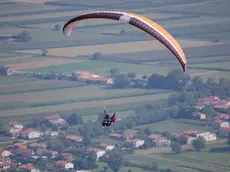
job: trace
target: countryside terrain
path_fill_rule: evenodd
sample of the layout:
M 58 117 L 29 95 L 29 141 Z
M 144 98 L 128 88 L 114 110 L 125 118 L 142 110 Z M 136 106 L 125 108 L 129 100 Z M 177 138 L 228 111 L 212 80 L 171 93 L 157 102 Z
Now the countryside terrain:
M 229 14 L 230 0 L 157 0 L 153 1 L 149 0 L 142 1 L 134 0 L 78 0 L 1 0 L 0 5 L 0 36 L 9 35 L 17 35 L 24 31 L 28 32 L 31 39 L 27 42 L 15 42 L 0 40 L 0 66 L 11 67 L 14 71 L 35 72 L 45 72 L 70 73 L 78 71 L 87 71 L 104 76 L 109 76 L 110 68 L 116 68 L 123 73 L 133 72 L 139 75 L 149 75 L 156 73 L 163 75 L 167 75 L 169 71 L 180 68 L 179 64 L 169 50 L 156 40 L 142 31 L 130 25 L 108 20 L 91 20 L 80 23 L 73 31 L 70 37 L 63 35 L 62 30 L 64 23 L 76 16 L 83 13 L 96 10 L 119 10 L 137 13 L 148 17 L 162 26 L 174 36 L 182 47 L 187 58 L 187 73 L 192 76 L 200 76 L 204 81 L 211 77 L 216 79 L 223 78 L 230 79 L 230 23 Z M 9 121 L 14 119 L 26 123 L 35 117 L 58 113 L 65 115 L 75 112 L 80 113 L 85 121 L 95 120 L 105 106 L 111 111 L 116 111 L 119 119 L 125 118 L 134 114 L 135 107 L 154 102 L 165 100 L 174 92 L 157 89 L 107 89 L 102 85 L 91 85 L 80 82 L 61 80 L 41 80 L 30 76 L 14 74 L 10 76 L 0 76 L 0 124 L 6 126 Z M 163 149 L 157 152 L 146 152 L 138 149 L 133 157 L 128 155 L 124 158 L 142 164 L 151 164 L 155 162 L 162 168 L 172 168 L 179 172 L 200 171 L 186 167 L 188 166 L 211 171 L 227 172 L 230 168 L 229 153 L 224 152 L 218 153 L 184 151 L 182 154 L 171 154 L 171 149 Z M 192 129 L 209 130 L 209 127 L 202 127 L 175 120 L 170 120 L 147 125 L 155 132 L 165 131 L 180 132 Z M 228 146 L 224 141 L 207 145 L 207 149 L 217 146 L 221 147 Z M 97 60 L 91 59 L 95 52 L 100 52 L 102 56 Z M 131 172 L 142 172 L 139 168 L 133 167 Z M 42 48 L 49 50 L 46 55 L 42 56 Z M 125 172 L 130 168 L 123 167 L 120 171 Z M 57 30 L 54 25 L 62 27 Z M 104 164 L 99 162 L 100 168 Z M 139 126 L 144 129 L 147 126 Z M 124 34 L 119 33 L 123 30 Z

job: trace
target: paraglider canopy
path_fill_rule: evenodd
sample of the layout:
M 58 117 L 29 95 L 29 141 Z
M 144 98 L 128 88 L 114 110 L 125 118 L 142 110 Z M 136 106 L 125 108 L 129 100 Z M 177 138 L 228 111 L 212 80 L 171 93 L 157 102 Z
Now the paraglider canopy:
M 95 11 L 97 12 L 92 12 L 83 14 L 76 17 L 70 20 L 64 25 L 63 29 L 63 33 L 69 37 L 72 31 L 72 28 L 76 26 L 78 22 L 82 20 L 93 19 L 107 19 L 116 20 L 122 22 L 127 23 L 136 27 L 144 31 L 159 41 L 163 44 L 172 52 L 179 62 L 184 72 L 186 71 L 186 68 L 187 60 L 183 51 L 181 47 L 172 35 L 169 33 L 162 27 L 156 23 L 152 21 L 152 20 L 141 15 L 127 12 L 113 11 Z

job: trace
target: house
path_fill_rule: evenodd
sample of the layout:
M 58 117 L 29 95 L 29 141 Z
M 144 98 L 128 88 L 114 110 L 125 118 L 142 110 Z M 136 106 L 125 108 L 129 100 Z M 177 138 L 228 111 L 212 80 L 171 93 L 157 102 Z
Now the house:
M 212 124 L 213 128 L 219 130 L 217 129 L 224 128 L 229 128 L 229 122 L 227 121 L 223 121 L 219 119 L 216 119 L 216 120 L 212 122 Z
M 122 140 L 122 134 L 112 133 L 114 134 L 110 134 L 110 137 L 116 139 L 120 140 L 121 138 Z
M 14 167 L 15 164 L 11 162 L 1 162 L 0 165 L 0 171 L 5 170 L 9 168 Z
M 150 137 L 154 146 L 157 147 L 162 147 L 169 146 L 171 142 L 170 143 L 170 139 L 169 141 L 166 137 L 158 136 L 160 137 L 153 137 L 155 138 L 151 137 Z
M 220 101 L 219 97 L 215 96 L 208 96 L 210 97 L 206 97 L 198 99 L 198 104 L 201 105 L 207 105 L 205 106 L 210 105 L 214 105 L 216 104 Z
M 18 170 L 21 172 L 39 172 L 41 171 L 34 166 L 35 165 L 29 164 L 24 164 L 20 166 L 19 166 Z
M 194 106 L 195 109 L 201 110 L 206 106 L 201 105 L 197 104 L 199 105 Z
M 18 149 L 16 149 L 12 150 L 13 155 L 20 156 L 33 156 L 35 154 L 33 150 L 20 148 Z
M 137 131 L 133 130 L 126 130 L 123 134 L 122 138 L 126 140 L 135 138 L 137 134 L 136 135 Z
M 132 140 L 126 140 L 126 141 L 130 147 L 134 148 L 138 148 L 143 145 L 144 145 L 145 141 L 143 140 L 138 139 L 134 139 Z
M 26 139 L 35 139 L 40 137 L 41 135 L 40 131 L 38 131 L 32 128 L 28 128 L 26 129 L 25 129 L 20 132 L 21 138 Z
M 61 154 L 65 159 L 70 160 L 74 159 L 73 158 L 73 155 L 70 153 L 63 153 Z
M 6 162 L 12 162 L 10 158 L 0 158 L 0 164 Z
M 33 150 L 44 149 L 46 148 L 46 144 L 44 143 L 38 143 L 34 142 L 36 143 L 32 143 L 28 145 L 28 148 Z
M 219 103 L 215 105 L 214 108 L 219 109 L 226 109 L 230 108 L 230 100 L 223 100 L 219 102 L 217 102 Z
M 58 154 L 58 152 L 56 151 L 44 149 L 38 149 L 37 152 L 37 154 L 41 156 L 45 156 L 51 159 L 55 158 Z
M 58 132 L 56 131 L 46 131 L 45 130 L 44 135 L 49 136 L 53 136 L 51 137 L 55 136 L 58 136 Z
M 12 121 L 10 121 L 8 125 L 8 127 L 10 134 L 14 137 L 16 137 L 20 135 L 20 131 L 23 129 L 23 125 L 19 122 L 14 120 Z
M 90 72 L 81 71 L 83 72 L 76 72 L 75 75 L 77 76 L 77 80 L 81 82 L 85 82 L 95 84 L 113 84 L 113 79 L 111 78 L 106 78 L 95 74 L 91 74 Z
M 0 66 L 0 75 L 12 75 L 13 72 L 11 68 L 4 66 Z
M 100 143 L 102 144 L 98 145 L 98 147 L 107 151 L 113 150 L 115 146 L 110 144 Z
M 219 131 L 219 136 L 222 137 L 228 137 L 230 134 L 230 128 L 220 128 Z
M 202 113 L 198 112 L 194 112 L 196 113 L 193 113 L 193 116 L 195 119 L 204 120 L 206 119 L 206 115 Z
M 207 141 L 212 141 L 217 140 L 217 138 L 215 133 L 213 133 L 206 131 L 188 130 L 190 131 L 188 131 L 181 133 L 185 136 L 189 136 L 194 138 L 195 139 L 199 138 L 197 137 L 202 137 Z
M 0 157 L 3 158 L 8 158 L 11 154 L 12 153 L 8 150 L 0 149 Z
M 72 135 L 68 135 L 64 137 L 68 138 L 67 139 L 78 142 L 82 142 L 83 141 L 83 137 L 81 136 Z
M 55 115 L 47 116 L 40 117 L 35 119 L 34 122 L 37 123 L 42 124 L 40 123 L 45 123 L 47 122 L 56 126 L 61 126 L 68 125 L 68 123 L 58 114 Z
M 107 151 L 97 148 L 88 148 L 87 152 L 88 151 L 91 152 L 95 152 L 97 157 L 96 159 L 98 160 L 99 158 L 103 156 L 106 152 Z
M 228 121 L 229 119 L 230 114 L 229 116 L 229 114 L 222 114 L 218 115 L 215 119 L 217 120 Z
M 19 148 L 23 149 L 27 149 L 26 145 L 25 145 L 22 143 L 17 143 L 13 144 L 11 147 L 10 145 L 10 150 L 11 148 L 14 149 L 19 149 Z
M 73 163 L 72 163 L 65 161 L 59 160 L 61 161 L 56 161 L 55 165 L 57 168 L 64 169 L 73 169 L 74 167 Z

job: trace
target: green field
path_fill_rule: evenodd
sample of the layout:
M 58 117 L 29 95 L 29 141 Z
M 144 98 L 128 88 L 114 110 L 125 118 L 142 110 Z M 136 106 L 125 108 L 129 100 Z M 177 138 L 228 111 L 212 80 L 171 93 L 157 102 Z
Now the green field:
M 92 101 L 73 103 L 69 103 L 57 105 L 44 106 L 43 108 L 42 106 L 36 107 L 32 107 L 16 109 L 5 110 L 0 112 L 0 116 L 9 116 L 7 117 L 14 116 L 21 116 L 27 114 L 36 114 L 53 113 L 65 111 L 73 111 L 78 109 L 93 108 L 101 108 L 105 106 L 124 106 L 127 104 L 135 104 L 144 103 L 156 100 L 163 99 L 167 99 L 170 93 L 160 93 L 162 94 L 151 95 L 137 96 L 131 97 L 133 96 L 121 98 L 114 98 L 106 100 L 107 99 L 102 100 Z
M 24 76 L 0 76 L 0 85 L 4 84 L 8 84 L 19 83 L 28 82 L 38 80 L 35 78 Z
M 172 133 L 181 133 L 187 130 L 193 130 L 195 128 L 198 130 L 205 131 L 203 130 L 207 131 L 205 130 L 210 130 L 210 127 L 202 127 L 190 124 L 180 123 L 182 122 L 177 122 L 177 120 L 167 120 L 169 121 L 156 122 L 158 123 L 144 125 L 142 126 L 138 126 L 138 128 L 144 128 L 148 127 L 149 128 L 154 132 L 159 132 L 168 131 Z
M 167 67 L 162 67 L 158 65 L 145 65 L 139 64 L 119 63 L 114 62 L 98 61 L 82 61 L 84 62 L 75 63 L 64 65 L 59 65 L 46 67 L 33 69 L 26 71 L 46 72 L 48 72 L 51 70 L 55 72 L 64 72 L 83 71 L 88 71 L 101 75 L 109 75 L 109 70 L 112 68 L 117 68 L 121 71 L 119 72 L 134 72 L 137 74 L 157 73 L 161 73 L 165 74 L 173 68 Z
M 35 81 L 31 81 L 20 83 L 22 82 L 17 83 L 7 84 L 1 84 L 0 87 L 0 94 L 12 94 L 30 92 L 36 92 L 48 90 L 54 90 L 62 88 L 76 87 L 85 86 L 86 84 L 78 82 L 74 82 L 62 80 L 33 80 Z
M 54 102 L 65 101 L 67 102 L 73 100 L 77 100 L 81 101 L 88 100 L 100 99 L 111 98 L 116 98 L 129 96 L 146 94 L 146 95 L 159 92 L 162 90 L 156 90 L 134 89 L 127 89 L 109 90 L 111 89 L 106 90 L 97 86 L 85 86 L 87 87 L 69 88 L 58 89 L 52 90 L 35 92 L 25 93 L 21 93 L 9 95 L 2 95 L 0 101 L 1 103 L 6 102 L 13 102 L 22 101 L 26 103 L 43 103 L 45 104 L 50 102 L 50 103 Z
M 198 64 L 192 65 L 195 67 L 203 67 L 207 68 L 220 69 L 228 69 L 229 71 L 229 68 L 230 62 L 214 62 L 212 63 Z

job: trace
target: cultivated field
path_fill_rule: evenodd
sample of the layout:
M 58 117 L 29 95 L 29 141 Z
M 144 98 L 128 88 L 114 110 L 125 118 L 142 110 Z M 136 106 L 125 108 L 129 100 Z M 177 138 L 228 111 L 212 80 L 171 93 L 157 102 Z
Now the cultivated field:
M 195 128 L 198 130 L 204 131 L 205 130 L 210 130 L 210 128 L 208 127 L 201 127 L 189 124 L 182 123 L 175 120 L 170 120 L 166 121 L 158 122 L 157 123 L 145 125 L 138 127 L 139 128 L 144 128 L 148 127 L 149 128 L 154 132 L 159 132 L 168 131 L 172 133 L 177 133 L 179 134 L 187 130 L 193 130 Z
M 0 75 L 0 85 L 5 84 L 21 83 L 26 82 L 34 81 L 37 79 L 35 78 L 23 76 L 4 76 Z
M 139 103 L 149 101 L 153 101 L 155 100 L 168 98 L 169 94 L 170 93 L 163 93 L 161 94 L 153 95 L 129 97 L 125 98 L 114 99 L 104 100 L 94 101 L 75 103 L 64 104 L 58 105 L 54 105 L 41 107 L 27 108 L 15 109 L 2 111 L 0 112 L 0 116 L 4 117 L 8 116 L 21 116 L 27 114 L 33 115 L 32 114 L 52 113 L 63 111 L 69 111 L 69 110 L 73 111 L 78 109 L 87 108 L 98 108 L 106 106 L 114 106 L 123 105 L 131 103 Z
M 51 10 L 61 8 L 60 6 L 48 6 L 33 4 L 27 3 L 29 4 L 23 3 L 18 3 L 14 4 L 1 4 L 0 10 L 0 14 L 5 14 L 25 12 L 33 12 L 43 10 Z
M 84 83 L 74 82 L 62 80 L 36 80 L 34 81 L 19 83 L 0 84 L 0 94 L 10 94 L 14 95 L 15 93 L 32 92 L 38 91 L 39 94 L 39 91 L 52 90 L 52 89 L 54 90 L 62 88 L 76 87 L 85 86 L 85 84 Z
M 23 3 L 36 4 L 44 4 L 46 2 L 52 1 L 52 2 L 56 0 L 8 0 L 6 1 L 13 2 L 18 2 Z
M 32 55 L 20 55 L 22 56 L 18 56 L 10 58 L 6 57 L 8 58 L 2 57 L 4 58 L 0 58 L 0 62 L 2 66 L 2 63 L 7 62 L 9 62 L 17 60 L 23 60 L 32 58 Z M 4 57 L 4 54 L 3 55 Z
M 41 103 L 45 104 L 50 102 L 55 102 L 64 101 L 68 102 L 68 100 L 79 100 L 77 101 L 84 100 L 102 99 L 105 98 L 127 96 L 138 94 L 158 93 L 161 90 L 151 90 L 131 89 L 111 90 L 106 90 L 97 86 L 86 86 L 88 87 L 71 88 L 67 88 L 52 90 L 35 92 L 25 93 L 21 93 L 9 95 L 2 95 L 0 99 L 0 103 L 7 102 L 22 102 L 30 104 Z
M 0 19 L 0 22 L 7 22 L 5 21 L 9 22 L 20 21 L 32 20 L 49 18 L 62 17 L 73 17 L 85 12 L 89 12 L 89 10 L 85 10 L 87 11 L 76 11 L 66 12 L 54 13 L 44 14 L 40 14 L 24 16 L 20 16 L 6 17 Z
M 7 64 L 6 67 L 8 67 L 14 70 L 21 70 L 30 69 L 34 68 L 47 67 L 51 65 L 57 65 L 66 64 L 77 63 L 81 61 L 82 60 L 72 59 L 50 59 L 52 58 L 48 59 L 49 58 L 45 59 L 38 59 L 34 61 L 29 62 L 25 62 L 12 64 Z
M 37 29 L 31 28 L 26 28 L 12 27 L 2 27 L 0 30 L 0 34 L 3 35 L 18 34 L 23 31 L 32 31 Z
M 147 41 L 141 41 L 131 42 L 112 44 L 93 45 L 76 47 L 61 48 L 57 48 L 49 49 L 48 55 L 52 55 L 57 56 L 62 56 L 75 57 L 81 55 L 91 55 L 94 53 L 99 51 L 103 54 L 110 54 L 123 53 L 138 52 L 145 51 L 158 50 L 162 50 L 166 48 L 158 41 L 156 40 L 151 40 Z M 178 40 L 179 44 L 183 45 L 181 46 L 183 47 L 202 46 L 212 44 L 209 42 L 203 41 L 183 40 Z M 30 50 L 26 51 L 17 51 L 23 53 L 26 53 L 39 54 L 41 50 Z
M 220 69 L 229 69 L 230 63 L 230 62 L 217 62 L 213 63 L 209 63 L 199 64 L 195 64 L 192 66 L 197 67 L 203 67 L 207 68 Z

